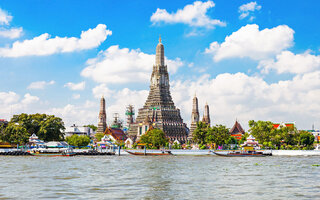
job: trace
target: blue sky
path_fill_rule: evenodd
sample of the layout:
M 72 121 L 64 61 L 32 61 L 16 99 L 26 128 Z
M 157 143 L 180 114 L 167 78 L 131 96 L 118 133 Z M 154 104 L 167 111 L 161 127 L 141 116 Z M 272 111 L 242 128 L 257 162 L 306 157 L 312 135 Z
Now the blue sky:
M 123 119 L 126 103 L 134 104 L 137 109 L 142 106 L 148 93 L 150 71 L 152 67 L 152 61 L 160 33 L 163 42 L 170 72 L 171 92 L 176 104 L 180 109 L 185 122 L 190 123 L 192 97 L 196 91 L 200 104 L 200 112 L 206 101 L 209 103 L 213 122 L 225 124 L 231 127 L 237 117 L 246 128 L 248 119 L 296 122 L 298 128 L 309 129 L 313 123 L 320 129 L 319 105 L 316 101 L 320 96 L 319 70 L 320 66 L 319 22 L 318 1 L 209 1 L 43 1 L 25 1 L 5 0 L 0 2 L 0 58 L 1 68 L 0 101 L 1 105 L 0 118 L 10 118 L 11 114 L 42 112 L 58 115 L 63 118 L 67 125 L 75 124 L 97 123 L 99 96 L 106 95 L 109 124 L 112 119 L 112 113 L 119 112 Z M 91 29 L 94 33 L 84 43 L 80 43 L 80 34 Z M 24 44 L 13 51 L 12 45 L 17 41 Z M 35 42 L 35 38 L 47 33 L 45 40 Z M 45 42 L 56 37 L 66 40 L 53 40 L 49 43 Z M 79 43 L 67 42 L 76 39 Z M 3 33 L 11 30 L 10 35 Z M 46 43 L 45 48 L 38 50 Z M 209 46 L 216 41 L 215 46 Z M 120 81 L 121 77 L 127 81 Z

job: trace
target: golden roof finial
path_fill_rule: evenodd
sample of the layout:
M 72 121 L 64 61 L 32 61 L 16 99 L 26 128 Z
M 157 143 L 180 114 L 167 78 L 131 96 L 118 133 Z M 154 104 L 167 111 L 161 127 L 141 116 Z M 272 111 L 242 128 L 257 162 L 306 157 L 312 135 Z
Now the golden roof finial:
M 161 43 L 161 34 L 159 34 L 159 43 Z

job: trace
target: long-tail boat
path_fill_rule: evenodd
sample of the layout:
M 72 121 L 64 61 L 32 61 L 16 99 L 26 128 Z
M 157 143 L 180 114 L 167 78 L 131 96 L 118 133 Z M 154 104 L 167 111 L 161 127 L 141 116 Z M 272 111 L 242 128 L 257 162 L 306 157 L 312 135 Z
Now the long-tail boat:
M 129 151 L 127 150 L 125 151 L 132 155 L 147 156 L 161 156 L 174 155 L 170 152 L 172 151 L 165 151 L 161 150 L 158 152 L 151 152 L 143 151 L 145 152 L 137 151 Z
M 215 155 L 227 157 L 259 157 L 272 156 L 272 153 L 266 153 L 254 151 L 233 151 L 231 152 L 213 152 Z

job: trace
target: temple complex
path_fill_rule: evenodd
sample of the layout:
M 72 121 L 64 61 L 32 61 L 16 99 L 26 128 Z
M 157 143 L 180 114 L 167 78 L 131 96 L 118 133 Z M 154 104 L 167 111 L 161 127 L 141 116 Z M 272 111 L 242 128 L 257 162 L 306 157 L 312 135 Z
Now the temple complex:
M 145 127 L 144 122 L 148 121 L 148 123 L 151 122 L 154 128 L 158 128 L 164 131 L 165 135 L 169 138 L 170 142 L 177 140 L 182 143 L 186 143 L 188 134 L 188 129 L 183 121 L 180 114 L 180 110 L 177 108 L 175 106 L 170 93 L 169 76 L 167 68 L 167 65 L 165 65 L 164 48 L 163 44 L 161 42 L 161 38 L 159 38 L 159 42 L 156 48 L 156 62 L 153 68 L 150 81 L 150 89 L 149 94 L 143 108 L 139 109 L 137 117 L 135 123 L 131 124 L 129 131 L 129 135 L 137 135 L 141 136 Z
M 100 101 L 100 105 L 99 120 L 98 124 L 97 133 L 104 133 L 106 129 L 107 126 L 106 121 L 106 117 L 105 100 L 103 96 L 102 96 Z

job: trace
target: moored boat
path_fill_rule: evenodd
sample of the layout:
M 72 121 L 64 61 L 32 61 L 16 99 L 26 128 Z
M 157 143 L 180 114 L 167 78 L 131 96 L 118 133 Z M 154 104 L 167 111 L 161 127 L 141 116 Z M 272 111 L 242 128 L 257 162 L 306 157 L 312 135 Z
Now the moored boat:
M 77 154 L 71 150 L 73 149 L 56 150 L 58 149 L 44 149 L 40 148 L 38 149 L 33 149 L 29 151 L 28 151 L 31 155 L 36 156 L 45 156 L 49 157 L 66 156 L 74 156 Z
M 233 151 L 231 152 L 213 152 L 215 155 L 227 157 L 259 157 L 272 156 L 272 153 L 266 153 L 254 151 Z
M 132 155 L 147 156 L 161 156 L 172 155 L 171 151 L 165 151 L 161 150 L 158 152 L 153 152 L 143 151 L 145 152 L 137 151 L 129 151 L 127 150 L 125 151 Z
M 61 142 L 47 142 L 49 143 L 42 144 L 38 144 L 34 147 L 28 150 L 28 151 L 31 155 L 38 156 L 48 156 L 52 157 L 59 156 L 72 156 L 76 155 L 72 148 L 65 143 Z

